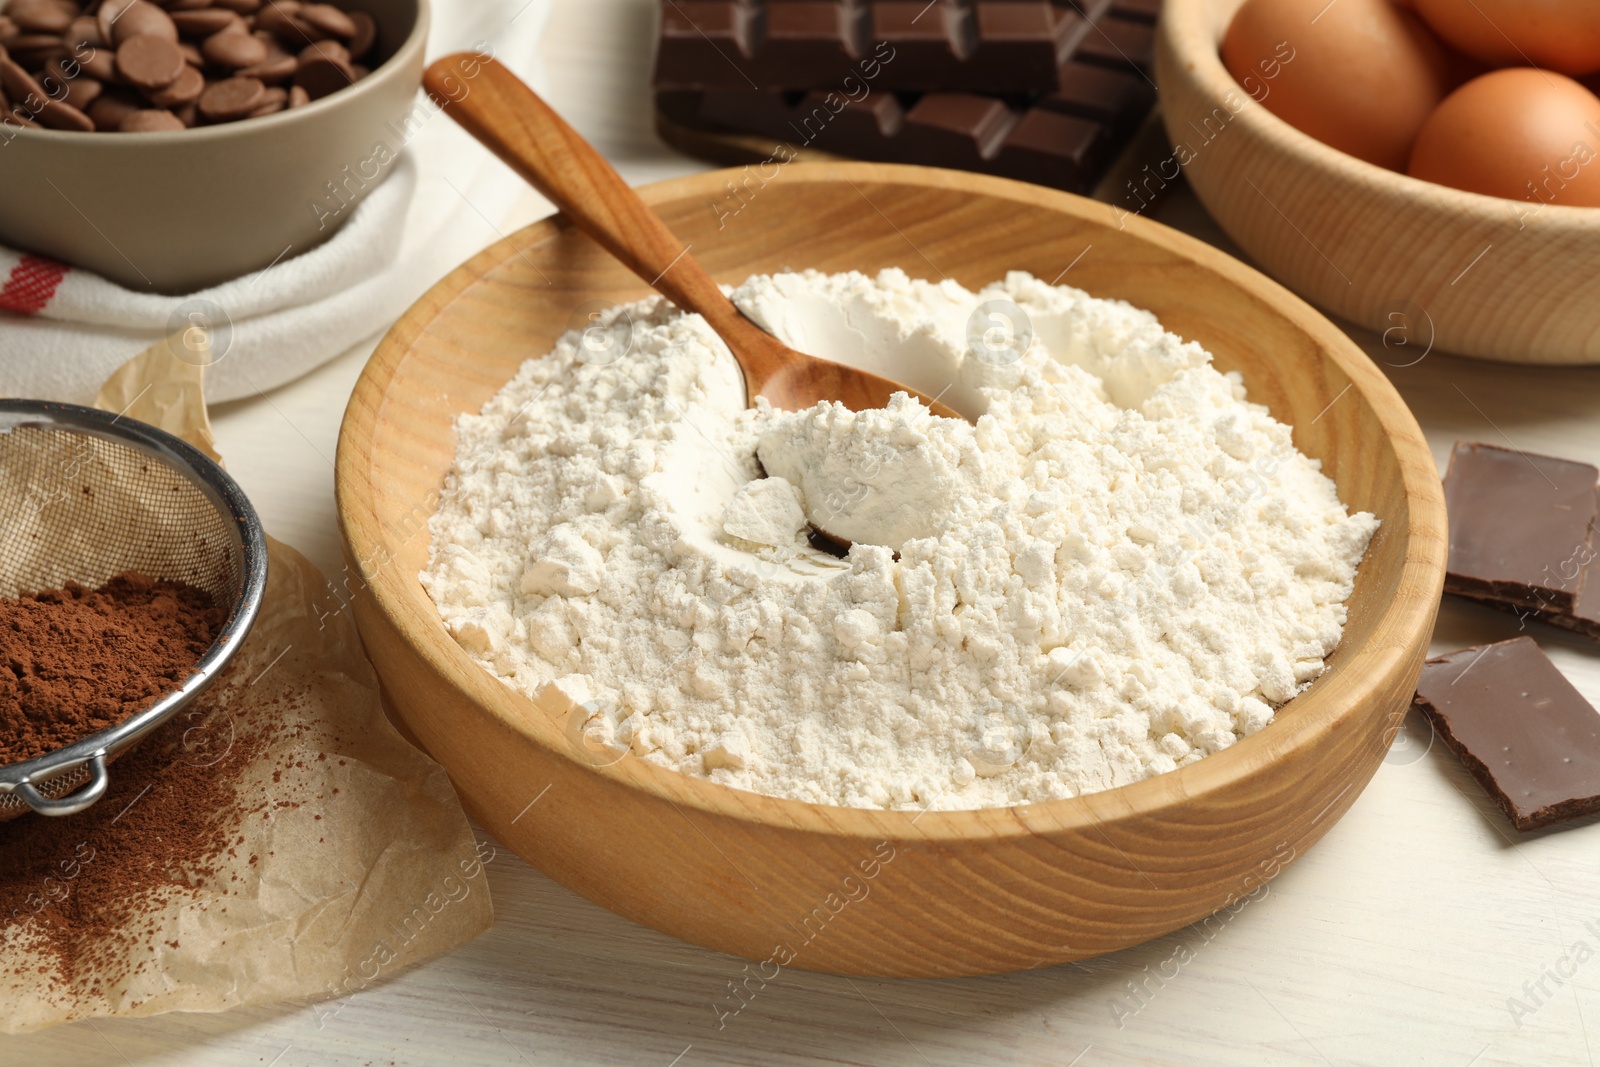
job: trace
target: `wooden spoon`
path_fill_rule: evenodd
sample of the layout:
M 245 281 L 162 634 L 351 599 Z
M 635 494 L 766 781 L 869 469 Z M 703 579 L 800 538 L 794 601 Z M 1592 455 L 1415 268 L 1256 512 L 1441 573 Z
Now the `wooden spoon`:
M 558 207 L 579 228 L 680 309 L 701 315 L 729 348 L 743 371 L 748 404 L 762 396 L 779 409 L 801 410 L 823 400 L 839 401 L 852 411 L 884 407 L 894 392 L 903 391 L 922 400 L 935 415 L 962 418 L 956 411 L 905 386 L 867 372 L 790 349 L 744 316 L 674 235 L 607 161 L 524 83 L 494 59 L 458 52 L 435 61 L 424 73 L 424 85 L 439 106 Z

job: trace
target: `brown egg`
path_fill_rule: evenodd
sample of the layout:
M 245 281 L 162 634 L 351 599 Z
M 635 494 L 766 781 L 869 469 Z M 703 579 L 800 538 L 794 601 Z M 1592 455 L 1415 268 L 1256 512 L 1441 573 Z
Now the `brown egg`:
M 1417 137 L 1408 172 L 1415 177 L 1460 189 L 1511 199 L 1579 206 L 1600 206 L 1600 98 L 1572 79 L 1558 73 L 1527 68 L 1509 68 L 1484 74 L 1451 93 L 1428 119 Z
M 1492 66 L 1538 66 L 1577 76 L 1600 70 L 1600 3 L 1595 0 L 1414 0 L 1412 5 L 1437 34 L 1460 51 Z
M 1447 52 L 1414 15 L 1382 0 L 1246 0 L 1230 24 L 1222 45 L 1222 61 L 1250 95 L 1293 126 L 1335 148 L 1384 167 L 1403 171 L 1418 129 L 1453 84 Z

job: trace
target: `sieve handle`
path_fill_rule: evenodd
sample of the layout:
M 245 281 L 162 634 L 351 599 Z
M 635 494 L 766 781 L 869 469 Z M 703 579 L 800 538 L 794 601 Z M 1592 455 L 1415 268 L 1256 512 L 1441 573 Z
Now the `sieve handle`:
M 61 816 L 75 814 L 91 806 L 103 796 L 109 784 L 106 753 L 102 750 L 89 759 L 90 779 L 86 785 L 61 798 L 48 798 L 28 783 L 16 785 L 13 792 L 36 813 L 48 816 Z

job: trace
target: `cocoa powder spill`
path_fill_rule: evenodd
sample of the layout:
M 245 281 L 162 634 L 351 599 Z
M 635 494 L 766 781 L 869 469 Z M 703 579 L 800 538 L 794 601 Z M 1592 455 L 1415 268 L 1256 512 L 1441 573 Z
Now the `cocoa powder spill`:
M 238 833 L 231 771 L 250 759 L 258 744 L 214 725 L 217 704 L 209 693 L 195 709 L 158 729 L 115 761 L 107 794 L 88 811 L 59 819 L 27 814 L 0 824 L 0 932 L 34 919 L 23 947 L 40 950 L 51 981 L 72 982 L 82 971 L 97 993 L 97 972 L 116 973 L 115 962 L 155 933 L 149 919 L 138 921 L 159 898 L 210 877 Z M 207 592 L 192 586 L 126 571 L 93 590 L 77 583 L 0 601 L 0 765 L 31 759 L 124 721 L 183 684 L 218 635 L 227 616 Z
M 260 738 L 234 736 L 227 712 L 212 707 L 199 719 L 180 716 L 158 728 L 114 763 L 108 792 L 96 805 L 76 815 L 50 818 L 31 814 L 0 824 L 0 928 L 35 920 L 22 947 L 42 954 L 41 978 L 69 985 L 85 974 L 91 983 L 80 992 L 98 995 L 100 974 L 117 975 L 136 946 L 149 943 L 158 932 L 151 916 L 172 893 L 187 890 L 216 875 L 220 859 L 243 842 L 233 780 L 259 749 Z
M 300 716 L 304 690 L 262 697 L 243 682 L 222 679 L 205 692 L 190 709 L 155 730 L 113 764 L 109 791 L 95 806 L 73 816 L 50 818 L 31 814 L 0 824 L 0 940 L 39 958 L 39 979 L 76 998 L 110 994 L 127 977 L 160 966 L 151 950 L 158 941 L 175 953 L 184 948 L 162 925 L 174 902 L 186 898 L 227 913 L 229 901 L 274 854 L 252 852 L 260 827 L 277 812 L 317 799 L 276 785 L 262 793 L 241 794 L 241 781 L 262 772 L 251 765 L 277 760 L 271 779 L 276 784 L 288 769 L 329 759 L 324 752 L 305 752 L 306 726 Z
M 0 765 L 30 760 L 126 720 L 184 683 L 221 629 L 227 614 L 205 591 L 181 582 L 154 579 L 127 571 L 94 590 L 71 582 L 65 588 L 0 599 Z

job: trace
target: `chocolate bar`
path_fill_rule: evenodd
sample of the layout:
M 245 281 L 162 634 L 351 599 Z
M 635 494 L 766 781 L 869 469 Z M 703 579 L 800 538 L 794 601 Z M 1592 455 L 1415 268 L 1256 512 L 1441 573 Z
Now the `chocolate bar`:
M 1078 192 L 1090 190 L 1148 112 L 1156 94 L 1146 80 L 1126 72 L 1072 62 L 1061 68 L 1061 88 L 1019 108 L 997 97 L 966 93 L 925 93 L 910 98 L 874 91 L 854 101 L 839 93 L 714 92 L 658 95 L 658 106 L 675 121 L 697 128 L 758 134 L 797 148 L 810 148 L 869 161 L 891 161 L 953 167 L 1016 178 Z
M 1150 114 L 1156 96 L 1149 74 L 1159 0 L 845 0 L 671 0 L 664 6 L 657 72 L 657 108 L 663 137 L 687 150 L 725 163 L 749 160 L 753 146 L 737 144 L 738 134 L 771 138 L 786 150 L 810 149 L 865 160 L 947 166 L 1006 176 L 1086 194 L 1100 184 Z
M 663 91 L 848 90 L 851 79 L 887 91 L 969 90 L 996 94 L 1046 92 L 1056 87 L 1060 68 L 1073 55 L 1090 62 L 1149 71 L 1155 4 L 1146 0 L 1084 0 L 1056 5 L 1046 0 L 763 0 L 674 0 L 663 5 L 654 84 Z
M 1470 648 L 1428 661 L 1421 673 L 1414 702 L 1517 829 L 1524 832 L 1600 811 L 1600 713 L 1573 687 L 1530 638 L 1522 637 L 1478 648 Z
M 1461 596 L 1555 616 L 1573 616 L 1595 553 L 1590 546 L 1592 529 L 1597 513 L 1597 469 L 1593 465 L 1463 441 L 1455 446 L 1444 482 L 1449 528 L 1449 555 L 1445 590 Z

